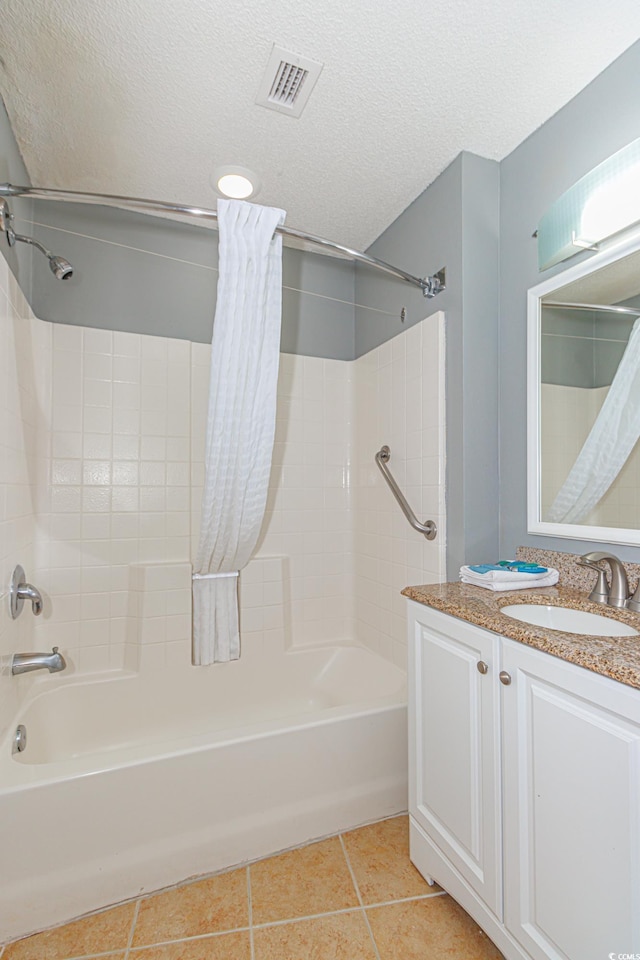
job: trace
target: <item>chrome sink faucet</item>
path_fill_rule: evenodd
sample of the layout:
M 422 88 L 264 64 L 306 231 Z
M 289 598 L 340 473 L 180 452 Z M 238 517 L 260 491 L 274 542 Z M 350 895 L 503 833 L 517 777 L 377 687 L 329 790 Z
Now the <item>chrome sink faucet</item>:
M 54 673 L 64 670 L 66 666 L 66 662 L 60 653 L 58 647 L 54 647 L 51 653 L 15 653 L 12 660 L 11 671 L 13 675 L 17 675 L 40 669 L 48 669 L 50 673 Z
M 582 556 L 579 565 L 588 567 L 595 570 L 599 574 L 597 583 L 589 597 L 593 601 L 606 604 L 620 608 L 626 608 L 629 600 L 629 586 L 625 569 L 621 561 L 616 556 L 602 552 L 597 551 L 588 553 Z M 600 561 L 606 561 L 610 567 L 611 575 L 610 586 L 607 586 L 605 571 L 596 564 Z

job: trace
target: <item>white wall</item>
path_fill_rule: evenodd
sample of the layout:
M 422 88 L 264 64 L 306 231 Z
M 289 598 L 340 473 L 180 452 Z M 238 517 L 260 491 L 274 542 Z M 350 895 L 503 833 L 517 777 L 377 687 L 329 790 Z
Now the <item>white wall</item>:
M 350 461 L 352 424 L 352 362 L 281 354 L 278 387 L 276 434 L 267 509 L 257 553 L 264 560 L 258 565 L 254 560 L 241 576 L 241 631 L 244 644 L 278 643 L 298 644 L 347 639 L 352 633 L 353 606 Z M 210 347 L 194 344 L 192 453 L 195 473 L 192 495 L 192 556 L 196 550 L 204 467 L 204 441 L 209 377 Z
M 400 592 L 406 585 L 437 582 L 446 579 L 446 551 L 444 461 L 445 440 L 444 365 L 445 319 L 441 312 L 422 321 L 394 339 L 370 351 L 355 362 L 355 393 L 356 397 L 354 495 L 356 505 L 354 521 L 355 594 L 357 623 L 356 638 L 405 668 L 407 648 L 405 602 Z M 392 454 L 388 465 L 419 521 L 434 519 L 438 526 L 438 537 L 431 542 L 410 527 L 375 463 L 374 454 L 386 443 Z
M 70 666 L 79 671 L 162 666 L 190 659 L 189 563 L 197 547 L 204 464 L 205 423 L 208 397 L 210 346 L 178 340 L 45 323 L 53 339 L 50 409 L 39 442 L 46 455 L 35 577 L 46 594 L 45 614 L 37 626 L 37 643 L 45 648 L 57 643 L 67 652 Z M 353 635 L 351 497 L 349 478 L 352 422 L 351 362 L 282 355 L 278 389 L 277 429 L 268 505 L 257 557 L 241 577 L 241 628 L 245 652 L 271 642 L 277 646 L 347 639 Z
M 14 567 L 20 562 L 29 578 L 34 572 L 35 513 L 36 479 L 38 471 L 37 435 L 42 411 L 38 387 L 46 381 L 47 332 L 44 325 L 33 319 L 29 308 L 3 257 L 0 258 L 0 601 L 0 739 L 15 712 L 18 696 L 32 681 L 29 676 L 11 677 L 10 665 L 13 652 L 31 649 L 34 620 L 29 603 L 25 605 L 21 617 L 14 621 L 9 614 L 9 584 Z

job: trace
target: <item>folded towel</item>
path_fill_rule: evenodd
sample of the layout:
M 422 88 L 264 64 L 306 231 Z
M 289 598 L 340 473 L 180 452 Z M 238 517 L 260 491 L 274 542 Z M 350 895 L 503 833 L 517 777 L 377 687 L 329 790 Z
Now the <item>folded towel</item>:
M 516 560 L 500 561 L 494 564 L 488 564 L 472 565 L 468 568 L 475 573 L 482 574 L 494 571 L 499 572 L 510 571 L 520 574 L 533 575 L 537 574 L 546 575 L 548 571 L 548 568 L 532 563 Z
M 469 578 L 476 582 L 482 583 L 491 582 L 540 581 L 548 577 L 551 572 L 556 572 L 553 568 L 537 567 L 533 570 L 510 569 L 504 565 L 488 565 L 470 566 L 463 565 L 460 569 L 460 578 Z
M 550 567 L 547 575 L 542 578 L 534 579 L 531 577 L 518 577 L 514 579 L 495 581 L 485 579 L 483 575 L 461 575 L 461 582 L 470 584 L 494 591 L 513 591 L 552 586 L 558 582 L 560 572 Z

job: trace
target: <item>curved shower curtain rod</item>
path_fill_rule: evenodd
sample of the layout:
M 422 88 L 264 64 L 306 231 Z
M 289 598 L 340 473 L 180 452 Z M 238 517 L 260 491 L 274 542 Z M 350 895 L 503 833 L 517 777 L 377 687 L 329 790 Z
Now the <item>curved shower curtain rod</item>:
M 567 302 L 548 300 L 541 300 L 542 306 L 546 306 L 570 309 L 579 310 L 590 310 L 604 312 L 611 312 L 631 316 L 640 317 L 640 310 L 616 305 L 595 304 L 576 302 Z
M 142 198 L 63 190 L 48 188 L 18 186 L 3 182 L 0 186 L 0 197 L 28 197 L 57 201 L 100 203 L 111 206 L 136 208 L 145 211 L 167 212 L 202 219 L 217 220 L 217 212 L 211 209 Z M 419 278 L 374 257 L 329 240 L 286 227 L 278 226 L 275 231 L 280 234 L 309 242 L 315 245 L 333 249 L 353 259 L 378 269 L 420 288 L 426 298 L 432 298 L 445 289 L 445 269 L 443 268 L 431 277 Z

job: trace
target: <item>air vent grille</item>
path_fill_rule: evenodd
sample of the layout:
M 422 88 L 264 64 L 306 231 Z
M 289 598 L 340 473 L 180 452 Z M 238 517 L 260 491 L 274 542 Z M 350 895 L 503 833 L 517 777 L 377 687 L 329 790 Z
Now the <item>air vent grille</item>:
M 294 117 L 299 117 L 308 100 L 324 64 L 297 55 L 274 45 L 259 90 L 256 103 L 271 109 L 282 112 Z
M 300 94 L 305 80 L 308 75 L 308 71 L 297 65 L 281 61 L 269 94 L 269 100 L 273 103 L 292 106 Z

